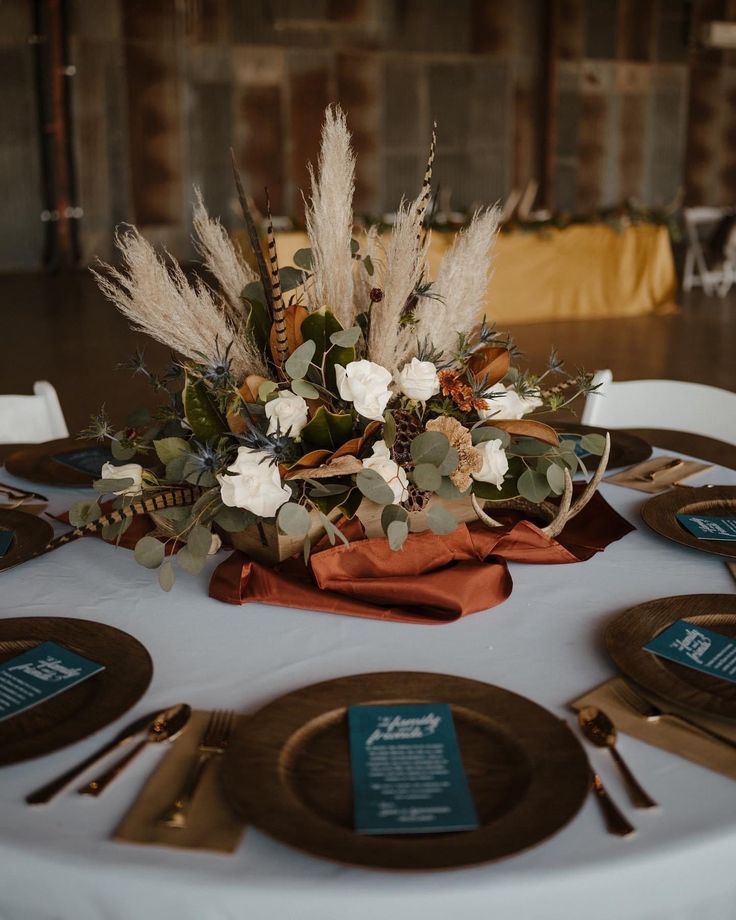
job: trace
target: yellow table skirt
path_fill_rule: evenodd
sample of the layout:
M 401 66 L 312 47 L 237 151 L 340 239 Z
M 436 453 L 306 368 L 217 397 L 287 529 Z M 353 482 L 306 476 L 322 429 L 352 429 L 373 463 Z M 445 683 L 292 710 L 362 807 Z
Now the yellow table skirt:
M 495 252 L 494 271 L 485 306 L 486 317 L 500 325 L 558 320 L 620 317 L 674 312 L 676 278 L 668 231 L 663 225 L 643 224 L 616 231 L 602 223 L 533 232 L 516 231 L 499 235 Z M 278 260 L 282 266 L 292 264 L 295 250 L 309 245 L 305 233 L 288 232 L 277 235 Z M 434 277 L 443 254 L 452 242 L 453 234 L 434 231 L 430 253 L 430 277 Z

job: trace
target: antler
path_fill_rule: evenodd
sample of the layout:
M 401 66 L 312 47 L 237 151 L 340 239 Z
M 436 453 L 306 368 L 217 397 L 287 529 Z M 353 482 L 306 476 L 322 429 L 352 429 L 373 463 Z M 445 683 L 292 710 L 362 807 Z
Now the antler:
M 549 524 L 542 528 L 542 532 L 551 538 L 554 538 L 562 532 L 570 515 L 573 487 L 572 478 L 568 469 L 565 469 L 564 473 L 565 481 L 565 485 L 563 494 L 555 516 Z
M 605 436 L 605 446 L 595 473 L 583 492 L 570 509 L 568 519 L 572 519 L 588 504 L 602 479 L 605 472 L 609 458 L 611 445 L 610 433 L 607 432 Z
M 474 493 L 471 497 L 471 504 L 479 519 L 489 528 L 494 528 L 503 526 L 501 523 L 487 515 L 480 505 Z

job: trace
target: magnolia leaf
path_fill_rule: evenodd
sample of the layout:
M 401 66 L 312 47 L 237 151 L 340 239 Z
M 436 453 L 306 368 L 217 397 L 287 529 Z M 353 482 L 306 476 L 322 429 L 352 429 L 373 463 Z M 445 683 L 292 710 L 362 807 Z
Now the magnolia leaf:
M 384 416 L 383 441 L 390 448 L 394 445 L 396 438 L 396 423 L 393 414 L 389 411 L 385 411 Z
M 453 532 L 459 524 L 453 514 L 440 504 L 431 504 L 426 513 L 427 524 L 434 533 L 442 535 Z
M 175 574 L 174 569 L 170 561 L 166 560 L 159 569 L 159 582 L 160 586 L 164 591 L 169 592 L 173 587 L 175 580 Z
M 328 411 L 321 405 L 310 421 L 302 430 L 300 434 L 303 446 L 309 451 L 316 449 L 335 450 L 349 439 L 352 433 L 353 420 L 351 415 L 346 413 L 335 414 Z
M 291 382 L 291 390 L 296 394 L 306 399 L 315 399 L 319 398 L 319 391 L 310 383 L 303 379 L 296 379 Z
M 355 345 L 360 337 L 361 331 L 360 326 L 354 326 L 348 329 L 335 332 L 330 335 L 329 340 L 333 345 L 344 347 L 350 347 Z
M 212 542 L 212 535 L 208 528 L 200 524 L 196 524 L 191 528 L 186 537 L 186 544 L 189 548 L 190 552 L 195 556 L 207 556 L 209 552 Z
M 279 270 L 279 277 L 282 293 L 285 293 L 298 287 L 304 283 L 304 271 L 290 266 L 287 266 Z
M 144 536 L 136 543 L 134 551 L 134 556 L 137 562 L 147 568 L 154 569 L 159 567 L 164 560 L 165 556 L 164 544 L 152 536 Z
M 303 537 L 308 533 L 310 525 L 310 515 L 306 508 L 302 505 L 297 504 L 293 502 L 287 502 L 280 507 L 277 517 L 277 524 L 282 533 L 292 536 L 299 537 Z
M 446 458 L 450 448 L 449 440 L 443 433 L 434 431 L 425 431 L 412 440 L 410 448 L 412 458 L 416 464 L 429 463 L 439 467 Z
M 205 564 L 207 557 L 193 553 L 191 549 L 188 545 L 184 545 L 177 554 L 177 562 L 184 570 L 193 575 L 199 575 Z
M 455 448 L 450 447 L 446 457 L 440 465 L 438 469 L 440 474 L 443 476 L 447 476 L 456 471 L 459 463 L 459 453 Z
M 442 480 L 442 476 L 436 466 L 428 463 L 422 463 L 416 465 L 412 473 L 413 480 L 417 487 L 423 491 L 435 491 L 441 486 Z
M 246 286 L 245 291 L 257 288 L 258 295 L 252 298 L 246 298 L 247 303 L 245 309 L 246 316 L 245 333 L 254 343 L 260 352 L 265 352 L 269 345 L 272 323 L 270 314 L 266 306 L 266 299 L 260 282 L 254 282 Z M 244 292 L 241 296 L 245 296 Z
M 547 482 L 554 493 L 558 495 L 563 493 L 565 486 L 565 474 L 562 468 L 553 462 L 547 467 L 546 474 Z
M 391 504 L 384 507 L 381 516 L 381 526 L 385 533 L 387 533 L 389 525 L 394 522 L 408 522 L 408 512 L 401 506 L 395 504 Z
M 312 359 L 315 353 L 316 346 L 314 342 L 310 340 L 306 340 L 297 348 L 292 353 L 286 361 L 284 367 L 288 375 L 293 379 L 300 379 L 305 377 Z
M 605 436 L 595 433 L 591 433 L 583 436 L 580 441 L 580 445 L 582 449 L 593 455 L 600 456 L 604 453 L 606 442 Z
M 393 492 L 384 479 L 374 470 L 365 469 L 356 475 L 356 484 L 361 493 L 368 499 L 380 505 L 387 505 L 393 503 L 394 499 Z
M 474 428 L 471 433 L 473 445 L 477 445 L 483 442 L 491 440 L 500 440 L 503 449 L 507 449 L 510 444 L 511 438 L 507 431 L 488 425 Z
M 550 492 L 550 487 L 546 475 L 527 469 L 520 476 L 517 483 L 519 492 L 522 497 L 534 503 L 539 503 L 545 500 L 548 496 Z
M 105 478 L 93 481 L 93 488 L 101 494 L 109 494 L 126 490 L 133 485 L 134 481 L 131 477 L 125 478 Z
M 324 307 L 312 313 L 304 319 L 301 328 L 301 333 L 305 340 L 310 340 L 315 343 L 316 349 L 313 360 L 314 364 L 320 366 L 325 352 L 329 351 L 324 360 L 324 385 L 333 392 L 336 392 L 335 366 L 339 364 L 344 367 L 356 359 L 355 347 L 346 347 L 332 344 L 330 338 L 335 333 L 344 330 L 336 317 Z
M 321 497 L 332 495 L 343 494 L 350 486 L 346 483 L 323 483 L 318 480 L 308 480 L 313 487 L 310 496 Z
M 278 385 L 272 381 L 265 381 L 258 387 L 258 399 L 263 402 L 267 401 L 270 395 L 278 390 Z
M 98 519 L 101 514 L 101 510 L 97 502 L 86 500 L 82 500 L 75 503 L 69 508 L 68 515 L 70 524 L 75 527 L 80 527 Z
M 313 252 L 311 248 L 305 247 L 307 248 L 301 248 L 294 253 L 293 260 L 296 266 L 304 270 L 309 271 L 313 271 Z
M 408 525 L 405 521 L 395 520 L 389 524 L 386 532 L 390 548 L 394 551 L 398 551 L 402 547 L 408 536 L 409 530 Z
M 231 533 L 239 532 L 245 530 L 256 522 L 256 516 L 251 512 L 246 510 L 227 506 L 224 506 L 216 515 L 214 519 L 217 524 L 224 530 Z
M 131 446 L 125 446 L 121 441 L 117 435 L 110 441 L 110 450 L 115 460 L 126 461 L 134 457 L 136 453 L 136 448 Z
M 254 281 L 247 284 L 241 291 L 241 298 L 242 298 L 252 303 L 255 302 L 262 304 L 266 304 L 267 301 L 263 286 L 260 281 Z
M 182 395 L 184 413 L 195 437 L 202 441 L 213 440 L 228 429 L 225 421 L 221 416 L 207 387 L 202 380 L 193 379 L 185 374 L 185 383 Z
M 544 423 L 529 419 L 507 420 L 493 419 L 492 425 L 508 432 L 513 435 L 531 438 L 541 441 L 554 447 L 559 446 L 560 440 L 556 431 Z
M 160 461 L 165 465 L 169 464 L 173 460 L 180 456 L 184 452 L 188 450 L 188 442 L 182 438 L 176 437 L 168 437 L 154 441 L 153 446 Z

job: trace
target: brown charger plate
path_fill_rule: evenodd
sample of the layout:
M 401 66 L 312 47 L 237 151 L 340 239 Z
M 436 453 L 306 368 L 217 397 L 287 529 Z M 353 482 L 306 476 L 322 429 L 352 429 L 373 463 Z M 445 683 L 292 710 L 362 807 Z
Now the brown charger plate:
M 10 568 L 21 563 L 35 552 L 45 546 L 53 536 L 53 529 L 50 523 L 32 514 L 19 511 L 0 509 L 0 530 L 14 530 L 14 537 L 9 549 L 0 559 L 0 571 Z
M 13 475 L 31 482 L 47 485 L 64 486 L 91 487 L 93 482 L 97 477 L 69 467 L 53 459 L 54 456 L 69 451 L 82 450 L 86 448 L 99 448 L 99 443 L 94 440 L 85 441 L 72 438 L 66 438 L 22 447 L 6 456 L 5 464 L 6 470 Z
M 736 486 L 705 486 L 696 488 L 680 487 L 656 495 L 647 501 L 641 508 L 641 515 L 646 524 L 657 533 L 677 543 L 708 553 L 732 558 L 736 558 L 736 541 L 701 540 L 686 530 L 678 521 L 676 515 L 680 513 L 736 517 Z
M 40 705 L 0 722 L 0 766 L 44 755 L 78 741 L 114 721 L 138 701 L 150 684 L 153 668 L 151 658 L 142 644 L 125 632 L 104 624 L 81 619 L 46 617 L 0 619 L 0 662 L 4 662 L 45 641 L 54 641 L 105 666 L 105 670 Z
M 705 594 L 701 595 L 682 595 L 653 600 L 630 609 L 617 617 L 606 630 L 606 641 L 609 653 L 621 671 L 647 691 L 688 709 L 720 717 L 736 718 L 736 684 L 704 674 L 698 671 L 667 660 L 644 650 L 643 646 L 679 619 L 708 628 L 736 640 L 736 594 Z
M 612 469 L 629 466 L 644 461 L 652 455 L 653 447 L 644 439 L 625 430 L 609 429 L 584 425 L 577 423 L 567 423 L 558 422 L 551 425 L 560 435 L 567 433 L 579 435 L 592 434 L 599 434 L 604 435 L 608 432 L 611 437 L 611 449 L 607 468 Z M 598 457 L 591 457 L 590 461 L 594 466 L 597 462 Z M 585 463 L 587 458 L 583 458 Z
M 589 765 L 582 748 L 565 723 L 535 703 L 499 687 L 454 676 L 417 672 L 389 672 L 354 675 L 313 685 L 284 696 L 266 706 L 237 728 L 221 764 L 224 793 L 236 811 L 260 830 L 286 844 L 321 857 L 355 865 L 393 869 L 436 869 L 472 865 L 505 857 L 535 845 L 560 830 L 576 815 L 589 789 Z M 355 833 L 346 707 L 359 704 L 425 703 L 445 702 L 451 705 L 462 758 L 480 822 L 478 830 L 450 833 L 371 836 Z

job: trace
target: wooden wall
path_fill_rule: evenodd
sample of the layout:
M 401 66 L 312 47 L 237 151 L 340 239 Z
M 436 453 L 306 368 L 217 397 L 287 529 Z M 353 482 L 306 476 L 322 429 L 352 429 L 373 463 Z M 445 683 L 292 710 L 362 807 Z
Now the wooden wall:
M 581 212 L 635 197 L 647 205 L 665 204 L 684 184 L 690 202 L 736 203 L 736 53 L 703 51 L 692 38 L 700 21 L 736 18 L 735 0 L 304 0 L 67 0 L 72 118 L 83 261 L 112 254 L 112 227 L 131 220 L 178 255 L 189 256 L 189 211 L 193 184 L 200 185 L 211 210 L 229 224 L 237 218 L 229 167 L 229 147 L 233 148 L 258 202 L 267 184 L 275 212 L 300 217 L 307 161 L 316 159 L 323 108 L 336 100 L 347 110 L 358 156 L 356 208 L 374 216 L 394 209 L 402 194 L 415 195 L 421 177 L 433 118 L 439 123 L 436 177 L 454 207 L 464 209 L 499 199 L 538 177 L 549 205 Z M 41 185 L 34 92 L 31 0 L 1 0 L 0 11 L 0 103 L 6 122 L 0 140 L 0 173 L 8 190 L 0 218 L 0 268 L 36 268 L 41 261 Z

